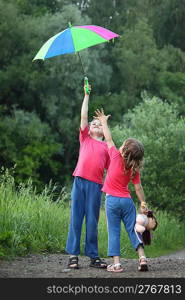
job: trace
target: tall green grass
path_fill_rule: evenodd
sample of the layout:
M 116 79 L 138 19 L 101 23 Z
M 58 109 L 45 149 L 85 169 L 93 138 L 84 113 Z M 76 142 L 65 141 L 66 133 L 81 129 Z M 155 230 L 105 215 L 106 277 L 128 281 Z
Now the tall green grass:
M 174 252 L 180 250 L 185 249 L 185 224 L 180 222 L 176 219 L 165 212 L 154 210 L 157 218 L 158 224 L 156 231 L 152 231 L 152 240 L 151 245 L 145 246 L 145 253 L 147 257 L 156 257 Z M 124 258 L 138 258 L 136 251 L 132 247 L 126 231 L 122 223 L 121 230 L 121 256 Z M 106 231 L 106 218 L 105 213 L 102 209 L 101 213 L 99 225 L 99 250 L 102 255 L 107 255 L 106 247 L 108 240 L 108 235 Z
M 0 252 L 0 256 L 22 255 L 29 252 L 33 252 L 50 251 L 48 252 L 64 251 L 64 247 L 68 228 L 69 218 L 69 209 L 66 209 L 63 199 L 58 199 L 58 201 L 53 201 L 53 190 L 49 187 L 45 188 L 42 193 L 38 194 L 37 193 L 32 186 L 31 181 L 26 185 L 19 185 L 19 187 L 15 188 L 14 178 L 7 173 L 0 177 Z M 64 194 L 62 198 L 66 198 Z
M 62 192 L 58 199 L 54 201 L 53 197 L 55 193 L 54 187 L 46 186 L 42 193 L 38 193 L 33 187 L 30 180 L 25 186 L 21 184 L 15 188 L 14 178 L 6 172 L 0 176 L 0 258 L 9 258 L 29 253 L 60 252 L 64 252 L 67 236 L 70 217 L 70 197 L 69 193 Z M 181 249 L 185 248 L 185 224 L 179 223 L 176 219 L 172 218 L 165 212 L 157 211 L 156 213 L 159 225 L 153 234 L 152 245 L 145 247 L 146 256 L 154 257 Z M 103 257 L 107 257 L 107 242 L 108 240 L 106 218 L 103 207 L 100 214 L 99 229 L 99 254 Z M 137 256 L 131 245 L 123 226 L 122 225 L 121 246 L 121 255 L 125 258 L 135 258 Z M 83 255 L 85 235 L 85 223 L 82 230 L 81 247 L 81 254 Z

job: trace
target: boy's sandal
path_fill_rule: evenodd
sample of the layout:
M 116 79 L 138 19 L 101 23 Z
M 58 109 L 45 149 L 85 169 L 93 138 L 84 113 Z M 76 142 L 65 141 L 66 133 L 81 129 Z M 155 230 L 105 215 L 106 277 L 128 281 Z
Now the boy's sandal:
M 74 257 L 70 257 L 69 260 L 68 264 L 68 268 L 75 269 L 79 269 L 78 260 L 78 256 L 72 256 Z
M 118 264 L 112 264 L 107 266 L 107 271 L 109 272 L 113 272 L 118 273 L 123 272 L 123 269 L 120 263 L 116 263 Z
M 148 271 L 147 260 L 145 256 L 141 256 L 139 259 L 139 262 L 138 271 L 144 272 Z
M 107 263 L 103 260 L 98 257 L 96 258 L 91 258 L 91 260 L 90 267 L 99 268 L 107 268 Z

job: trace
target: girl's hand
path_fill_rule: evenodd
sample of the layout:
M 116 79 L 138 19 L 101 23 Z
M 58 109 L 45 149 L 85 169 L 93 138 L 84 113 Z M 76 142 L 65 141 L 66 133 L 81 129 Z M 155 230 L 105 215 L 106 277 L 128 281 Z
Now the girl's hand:
M 140 207 L 140 212 L 143 214 L 147 214 L 148 210 L 148 208 L 146 202 L 141 202 Z
M 104 111 L 102 107 L 100 111 L 99 109 L 95 110 L 96 117 L 95 115 L 93 118 L 98 119 L 99 119 L 99 120 L 101 123 L 106 122 L 111 115 L 107 115 L 107 117 L 104 113 Z

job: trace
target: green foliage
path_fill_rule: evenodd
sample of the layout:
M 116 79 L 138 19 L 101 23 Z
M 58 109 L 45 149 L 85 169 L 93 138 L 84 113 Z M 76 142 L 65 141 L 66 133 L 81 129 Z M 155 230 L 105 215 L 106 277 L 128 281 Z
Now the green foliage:
M 167 98 L 170 103 L 174 103 L 179 106 L 178 107 L 179 114 L 184 115 L 185 115 L 185 105 L 184 101 L 185 97 L 185 73 L 181 73 L 179 72 L 175 73 L 169 72 L 164 72 L 160 74 L 158 78 L 158 82 L 160 87 L 160 91 L 161 97 L 165 98 L 166 100 Z
M 150 99 L 145 93 L 144 95 L 144 100 L 134 109 L 126 114 L 124 117 L 121 125 L 114 128 L 113 132 L 114 138 L 118 146 L 122 144 L 124 139 L 128 137 L 134 137 L 140 140 L 144 144 L 145 152 L 145 162 L 144 169 L 142 172 L 142 180 L 147 200 L 149 204 L 162 210 L 165 210 L 177 216 L 183 220 L 184 216 L 183 210 L 184 206 L 184 198 L 185 190 L 183 182 L 185 175 L 185 147 L 184 140 L 185 122 L 184 118 L 179 118 L 176 109 L 171 105 L 155 97 Z
M 50 12 L 54 13 L 58 10 L 62 9 L 63 6 L 66 2 L 66 0 L 24 0 L 8 0 L 8 2 L 11 2 L 17 5 L 22 14 L 29 15 L 33 15 L 38 16 L 48 13 L 46 12 Z M 4 1 L 6 0 L 2 0 Z
M 179 49 L 172 46 L 168 45 L 158 52 L 158 65 L 160 66 L 159 70 L 158 75 L 153 86 L 153 93 L 158 94 L 161 98 L 166 100 L 170 103 L 176 103 L 179 114 L 185 116 L 185 110 L 184 97 L 185 99 L 184 90 L 184 85 L 185 63 L 185 57 L 184 53 Z
M 46 183 L 51 179 L 58 182 L 62 185 L 71 183 L 73 169 L 77 161 L 79 148 L 78 133 L 80 118 L 80 109 L 83 97 L 83 73 L 77 54 L 59 56 L 43 61 L 31 61 L 43 44 L 50 37 L 68 27 L 68 21 L 74 25 L 89 24 L 100 25 L 118 33 L 120 37 L 111 42 L 98 45 L 82 51 L 81 55 L 87 75 L 92 86 L 92 92 L 90 102 L 90 119 L 94 114 L 94 110 L 98 107 L 104 107 L 112 116 L 112 125 L 121 122 L 123 114 L 141 102 L 141 94 L 145 89 L 149 95 L 159 97 L 169 103 L 175 103 L 177 108 L 177 115 L 185 116 L 184 92 L 185 82 L 185 62 L 183 28 L 184 1 L 176 0 L 164 0 L 160 1 L 142 0 L 138 1 L 134 0 L 127 1 L 95 0 L 51 0 L 0 0 L 0 30 L 2 39 L 0 57 L 0 83 L 1 89 L 0 98 L 1 120 L 0 147 L 2 152 L 0 156 L 0 164 L 9 167 L 17 163 L 16 172 L 16 181 L 20 182 L 31 176 L 35 185 L 39 186 Z M 26 114 L 34 114 L 42 124 L 38 129 L 48 138 L 40 138 L 36 135 L 33 139 L 27 136 L 26 130 L 31 130 L 26 125 L 24 131 L 24 122 L 19 122 L 19 126 L 12 121 L 13 111 L 22 111 L 23 120 L 27 118 Z M 28 117 L 32 119 L 33 127 L 38 127 L 31 115 Z M 7 129 L 7 137 L 3 131 Z
M 185 7 L 185 2 L 180 0 L 161 0 L 159 1 L 152 1 L 152 21 L 155 32 L 155 36 L 158 43 L 160 47 L 170 44 L 177 48 L 181 48 L 184 52 L 185 48 L 185 44 L 184 37 L 183 33 L 185 29 L 184 19 Z
M 46 186 L 42 192 L 38 192 L 33 186 L 30 180 L 23 184 L 19 184 L 16 188 L 14 179 L 7 170 L 3 170 L 0 179 L 0 257 L 3 257 L 19 255 L 24 255 L 30 252 L 37 252 L 48 251 L 53 252 L 60 251 L 64 251 L 66 238 L 68 227 L 68 223 L 69 213 L 66 214 L 65 205 L 63 199 L 65 200 L 66 196 L 62 189 L 56 201 L 54 202 L 55 186 Z
M 27 113 L 20 110 L 14 110 L 14 114 L 12 116 L 8 116 L 0 120 L 1 139 L 0 144 L 0 159 L 5 167 L 11 167 L 16 165 L 15 174 L 16 182 L 23 182 L 31 177 L 34 184 L 39 186 L 42 185 L 43 181 L 47 182 L 59 172 L 58 167 L 59 167 L 55 162 L 54 155 L 59 154 L 62 145 L 56 141 L 48 124 L 42 122 L 35 113 Z
M 64 252 L 66 244 L 70 215 L 70 207 L 69 203 L 70 193 L 62 189 L 57 199 L 53 202 L 56 185 L 47 185 L 42 192 L 37 192 L 30 181 L 15 187 L 14 177 L 6 170 L 2 170 L 0 177 L 0 258 L 11 258 L 20 255 L 25 255 L 28 253 Z M 146 248 L 146 252 L 147 256 L 154 257 L 173 251 L 182 249 L 185 245 L 184 234 L 184 223 L 180 224 L 177 219 L 170 217 L 166 212 L 155 209 L 159 225 L 153 235 L 152 245 Z M 107 256 L 107 225 L 104 207 L 100 213 L 99 230 L 99 254 L 103 257 Z M 136 253 L 131 246 L 127 235 L 123 227 L 122 229 L 121 240 L 121 255 L 126 258 L 136 258 Z M 81 254 L 84 254 L 84 247 L 83 242 L 85 238 L 85 221 L 83 227 L 81 249 Z M 168 239 L 166 239 L 166 232 L 168 232 Z
M 130 96 L 129 98 L 128 94 L 124 91 L 118 91 L 118 93 L 108 93 L 102 96 L 93 96 L 92 94 L 92 100 L 91 105 L 89 110 L 89 114 L 91 118 L 94 116 L 94 111 L 98 108 L 104 108 L 107 112 L 111 114 L 111 120 L 115 125 L 123 120 L 122 119 L 123 114 L 127 112 L 129 108 L 132 108 L 136 103 L 134 102 L 141 100 L 138 98 L 139 99 L 134 99 Z
M 145 89 L 149 90 L 154 79 L 156 75 L 157 61 L 157 57 L 158 53 L 153 36 L 152 28 L 148 25 L 147 20 L 143 18 L 139 20 L 133 28 L 124 28 L 124 34 L 120 40 L 120 43 L 117 43 L 114 52 L 114 56 L 116 60 L 116 64 L 119 71 L 119 76 L 118 83 L 122 82 L 122 87 L 129 95 L 136 96 L 139 90 Z
M 75 5 L 63 5 L 61 10 L 53 13 L 49 10 L 45 12 L 31 15 L 27 15 L 23 8 L 28 2 L 26 1 L 8 2 L 0 3 L 0 27 L 5 37 L 1 50 L 0 61 L 2 67 L 0 71 L 0 80 L 1 88 L 0 101 L 3 113 L 2 117 L 3 127 L 9 127 L 12 133 L 2 137 L 1 142 L 4 149 L 3 155 L 1 155 L 1 164 L 8 167 L 17 164 L 17 178 L 19 182 L 32 175 L 34 183 L 38 186 L 41 182 L 46 183 L 51 179 L 55 181 L 66 182 L 70 179 L 77 159 L 79 145 L 78 142 L 78 133 L 80 112 L 80 108 L 83 97 L 83 74 L 79 60 L 78 55 L 68 55 L 57 57 L 44 61 L 36 61 L 32 62 L 33 57 L 46 40 L 50 37 L 66 28 L 70 20 L 73 25 L 87 24 L 92 22 L 86 16 L 82 17 L 80 12 Z M 100 61 L 104 59 L 106 53 L 104 45 L 99 45 L 96 49 L 80 51 L 90 81 L 94 84 L 94 89 L 95 93 L 104 93 L 108 86 L 112 70 L 108 64 Z M 34 112 L 39 119 L 51 129 L 50 134 L 46 133 L 46 146 L 43 141 L 29 140 L 25 146 L 24 138 L 20 135 L 26 135 L 24 128 L 24 122 L 20 122 L 19 126 L 12 126 L 11 116 L 12 112 L 15 108 L 21 110 L 23 115 L 28 114 L 25 112 Z M 40 10 L 41 2 L 33 1 L 28 4 L 33 8 L 37 3 Z M 12 127 L 18 136 L 20 141 L 14 141 L 13 132 Z M 60 150 L 58 144 L 64 145 L 62 151 Z M 93 82 L 92 78 L 97 78 L 97 80 Z M 39 130 L 36 124 L 35 130 Z M 44 6 L 48 7 L 46 1 Z M 100 50 L 101 55 L 97 55 Z

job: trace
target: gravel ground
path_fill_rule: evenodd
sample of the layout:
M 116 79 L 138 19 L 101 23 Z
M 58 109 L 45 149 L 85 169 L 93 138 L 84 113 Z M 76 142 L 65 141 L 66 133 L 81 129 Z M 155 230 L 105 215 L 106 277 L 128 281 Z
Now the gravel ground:
M 62 254 L 29 255 L 25 257 L 20 257 L 10 261 L 0 261 L 0 278 L 109 278 L 113 277 L 120 278 L 185 278 L 185 250 L 167 256 L 163 256 L 156 258 L 152 258 L 148 259 L 149 272 L 138 272 L 137 270 L 138 260 L 134 259 L 123 259 L 121 260 L 124 270 L 122 273 L 111 273 L 106 271 L 106 269 L 98 269 L 89 267 L 89 258 L 82 256 L 79 257 L 79 262 L 80 268 L 76 270 L 67 269 L 68 255 Z M 112 262 L 112 258 L 107 258 L 105 259 L 108 264 Z

